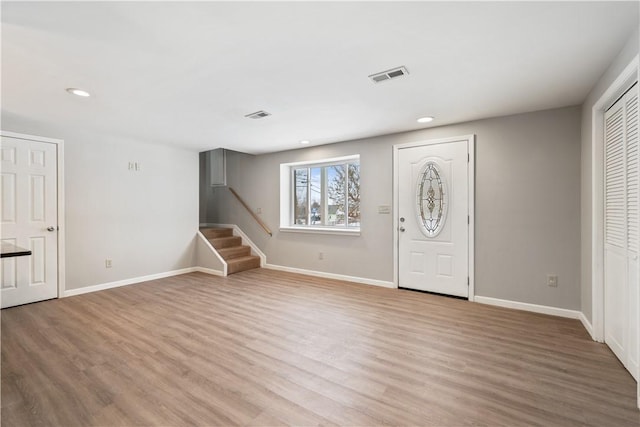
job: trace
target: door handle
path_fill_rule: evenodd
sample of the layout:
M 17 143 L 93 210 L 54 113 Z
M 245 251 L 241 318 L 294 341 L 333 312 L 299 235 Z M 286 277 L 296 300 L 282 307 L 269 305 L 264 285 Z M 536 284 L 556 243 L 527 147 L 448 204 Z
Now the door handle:
M 399 229 L 400 232 L 404 232 L 405 230 L 405 228 L 401 226 Z
M 48 226 L 46 230 L 50 232 L 56 231 L 54 230 L 56 229 L 52 226 Z

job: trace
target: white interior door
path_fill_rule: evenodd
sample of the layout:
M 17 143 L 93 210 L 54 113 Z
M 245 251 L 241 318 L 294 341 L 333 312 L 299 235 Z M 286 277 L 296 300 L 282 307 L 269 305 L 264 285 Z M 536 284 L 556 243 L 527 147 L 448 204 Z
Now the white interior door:
M 57 164 L 57 148 L 56 144 L 2 136 L 0 147 L 1 159 L 1 239 L 6 242 L 31 250 L 33 255 L 2 259 L 0 294 L 2 308 L 54 298 L 58 292 L 58 273 Z
M 640 181 L 638 151 L 638 89 L 637 84 L 611 107 L 605 114 L 605 197 L 604 292 L 604 329 L 605 341 L 615 354 L 634 377 L 638 378 L 638 310 L 639 228 L 639 201 Z
M 469 139 L 400 148 L 396 164 L 398 184 L 398 287 L 407 288 L 463 297 L 469 297 L 469 178 Z

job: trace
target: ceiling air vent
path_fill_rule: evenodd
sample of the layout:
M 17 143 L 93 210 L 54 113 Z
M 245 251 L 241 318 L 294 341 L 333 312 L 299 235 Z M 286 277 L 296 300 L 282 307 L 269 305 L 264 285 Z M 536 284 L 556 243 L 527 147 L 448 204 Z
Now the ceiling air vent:
M 245 115 L 245 117 L 253 119 L 260 119 L 271 115 L 271 114 L 265 111 L 261 110 L 250 114 Z
M 374 74 L 367 76 L 375 83 L 377 83 L 385 81 L 404 76 L 409 74 L 408 70 L 403 66 L 384 71 L 379 73 Z

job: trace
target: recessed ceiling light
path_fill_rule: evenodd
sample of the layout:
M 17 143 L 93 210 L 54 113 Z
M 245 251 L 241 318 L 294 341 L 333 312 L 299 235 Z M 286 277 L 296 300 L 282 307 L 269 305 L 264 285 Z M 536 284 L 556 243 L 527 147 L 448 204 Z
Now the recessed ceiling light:
M 434 120 L 434 117 L 428 116 L 424 117 L 422 117 L 417 119 L 417 122 L 422 123 L 426 123 L 430 122 Z
M 90 93 L 81 89 L 75 88 L 67 88 L 66 91 L 71 94 L 78 96 L 85 97 L 89 97 L 90 95 Z
M 304 140 L 300 141 L 300 143 L 301 144 L 305 145 L 310 143 L 310 141 L 308 140 Z

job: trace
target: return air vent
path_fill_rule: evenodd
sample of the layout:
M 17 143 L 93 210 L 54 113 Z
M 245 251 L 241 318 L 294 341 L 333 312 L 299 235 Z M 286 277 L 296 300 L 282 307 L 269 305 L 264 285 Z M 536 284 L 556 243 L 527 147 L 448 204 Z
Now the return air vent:
M 374 74 L 367 76 L 375 83 L 377 83 L 385 81 L 404 76 L 409 74 L 408 70 L 403 66 L 384 71 L 379 73 Z
M 245 117 L 253 119 L 260 119 L 271 115 L 271 114 L 265 111 L 261 110 L 250 114 L 245 115 Z

